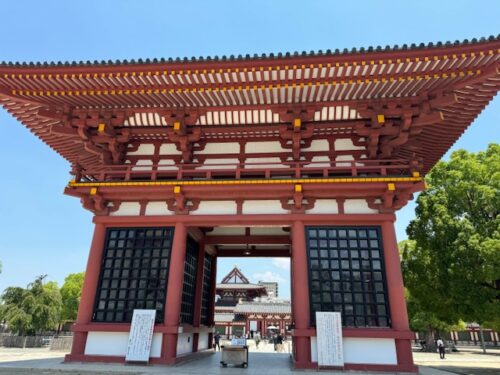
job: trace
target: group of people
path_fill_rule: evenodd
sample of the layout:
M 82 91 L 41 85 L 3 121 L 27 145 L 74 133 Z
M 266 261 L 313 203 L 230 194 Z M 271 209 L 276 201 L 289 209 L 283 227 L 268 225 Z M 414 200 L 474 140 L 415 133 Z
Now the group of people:
M 268 342 L 274 345 L 274 351 L 281 352 L 285 351 L 284 346 L 285 337 L 282 332 L 277 334 L 273 332 L 270 337 Z M 257 350 L 262 339 L 260 332 L 256 331 L 257 332 L 252 331 L 246 334 L 246 339 L 254 339 Z M 214 336 L 213 348 L 220 351 L 220 347 L 221 335 L 217 332 Z
M 273 334 L 270 339 L 269 342 L 274 344 L 274 350 L 278 352 L 283 352 L 284 350 L 284 344 L 285 338 L 283 334 L 281 333 L 277 333 L 279 334 Z

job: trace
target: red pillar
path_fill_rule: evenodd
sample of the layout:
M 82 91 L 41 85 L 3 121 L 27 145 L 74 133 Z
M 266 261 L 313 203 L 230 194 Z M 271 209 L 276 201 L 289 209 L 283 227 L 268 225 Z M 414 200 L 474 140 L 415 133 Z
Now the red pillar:
M 392 324 L 392 328 L 397 331 L 409 331 L 409 324 L 404 292 L 403 280 L 401 270 L 399 253 L 394 225 L 393 221 L 387 221 L 382 223 L 382 234 L 384 259 L 389 302 Z M 413 361 L 410 339 L 396 339 L 395 341 L 397 354 L 398 370 L 403 371 L 417 372 L 418 370 Z
M 204 269 L 205 253 L 205 249 L 204 240 L 201 240 L 199 244 L 198 260 L 196 280 L 196 285 L 194 305 L 193 327 L 200 327 L 201 319 L 201 307 L 203 287 Z M 195 332 L 193 335 L 193 352 L 197 352 L 198 350 L 199 332 Z
M 305 335 L 304 331 L 308 329 L 310 324 L 308 269 L 306 246 L 306 241 L 304 224 L 299 221 L 295 221 L 292 226 L 292 252 L 291 256 L 292 282 L 292 297 L 293 319 L 295 323 L 295 333 L 297 334 L 294 338 L 295 349 L 294 351 L 295 357 L 294 359 L 296 368 L 305 368 L 311 366 L 310 347 L 310 338 Z
M 208 308 L 208 325 L 213 328 L 215 327 L 214 317 L 215 313 L 215 304 L 216 288 L 217 266 L 217 258 L 215 255 L 212 261 L 211 278 L 211 290 L 209 303 Z M 214 333 L 210 333 L 208 339 L 209 344 L 209 348 L 212 348 Z
M 65 357 L 65 361 L 79 361 L 84 354 L 87 337 L 87 331 L 82 332 L 78 331 L 78 326 L 90 323 L 92 319 L 95 298 L 98 286 L 102 259 L 104 250 L 104 245 L 106 234 L 106 229 L 104 224 L 96 224 L 89 254 L 78 312 L 76 322 L 72 329 L 75 329 L 71 353 Z
M 182 290 L 184 275 L 187 235 L 187 229 L 184 223 L 177 222 L 175 227 L 170 262 L 164 320 L 165 322 L 166 332 L 163 336 L 161 356 L 161 363 L 174 364 L 176 359 L 176 353 L 178 333 L 182 296 Z

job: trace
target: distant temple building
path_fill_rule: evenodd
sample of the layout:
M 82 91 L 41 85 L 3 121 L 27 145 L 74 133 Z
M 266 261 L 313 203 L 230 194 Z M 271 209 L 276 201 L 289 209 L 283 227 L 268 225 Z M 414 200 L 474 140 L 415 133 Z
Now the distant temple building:
M 278 283 L 276 282 L 271 282 L 259 281 L 258 284 L 263 286 L 266 288 L 267 294 L 270 297 L 272 297 L 276 298 L 279 296 L 278 293 Z
M 266 335 L 269 327 L 275 327 L 280 331 L 286 331 L 287 326 L 291 324 L 291 306 L 290 301 L 280 301 L 275 299 L 275 293 L 277 296 L 278 283 L 274 282 L 263 282 L 259 281 L 259 284 L 252 284 L 242 273 L 236 266 L 223 279 L 221 283 L 216 286 L 217 301 L 215 305 L 215 314 L 214 318 L 216 331 L 223 335 L 232 336 L 230 335 L 240 336 L 245 335 L 249 332 L 254 332 L 258 331 Z M 261 300 L 266 296 L 270 297 L 263 301 Z

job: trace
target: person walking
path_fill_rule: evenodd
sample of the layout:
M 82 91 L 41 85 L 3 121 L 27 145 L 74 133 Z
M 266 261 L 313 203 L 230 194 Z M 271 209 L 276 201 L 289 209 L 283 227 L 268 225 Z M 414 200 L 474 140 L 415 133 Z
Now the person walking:
M 440 354 L 440 359 L 445 359 L 445 348 L 443 340 L 440 338 L 439 337 L 436 343 L 438 348 L 439 356 Z
M 282 352 L 283 350 L 283 337 L 281 333 L 279 333 L 276 337 L 276 349 L 278 352 Z
M 259 347 L 259 344 L 261 340 L 261 337 L 259 332 L 257 332 L 254 334 L 254 338 L 256 345 L 256 349 L 260 348 Z
M 219 333 L 215 333 L 217 334 L 214 337 L 214 349 L 220 351 L 220 339 L 221 337 Z

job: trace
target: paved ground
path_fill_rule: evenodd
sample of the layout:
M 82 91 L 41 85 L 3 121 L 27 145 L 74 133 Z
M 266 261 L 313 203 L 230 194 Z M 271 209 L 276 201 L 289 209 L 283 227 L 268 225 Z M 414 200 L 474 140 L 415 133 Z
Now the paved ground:
M 220 368 L 220 353 L 173 367 L 157 366 L 131 366 L 99 364 L 83 364 L 79 363 L 65 364 L 62 361 L 65 353 L 50 351 L 46 349 L 23 349 L 0 348 L 0 374 L 25 375 L 90 375 L 105 374 L 114 375 L 181 374 L 226 375 L 243 374 L 252 375 L 264 375 L 270 373 L 274 375 L 291 374 L 290 358 L 288 353 L 276 353 L 270 345 L 261 344 L 258 350 L 251 350 L 248 369 L 232 368 Z M 448 375 L 452 374 L 469 375 L 500 375 L 500 349 L 494 350 L 489 350 L 487 355 L 481 354 L 480 350 L 461 348 L 460 352 L 447 354 L 446 360 L 440 360 L 438 353 L 414 353 L 415 362 L 420 366 L 420 373 L 424 375 Z M 297 371 L 299 375 L 319 374 L 317 371 Z M 330 374 L 342 374 L 339 372 L 326 372 Z
M 439 359 L 439 353 L 430 353 L 414 352 L 414 362 L 420 366 L 425 366 L 431 369 L 436 369 L 447 371 L 455 374 L 466 375 L 496 375 L 500 374 L 500 349 L 488 349 L 486 355 L 482 354 L 482 350 L 477 348 L 465 347 L 461 347 L 458 352 L 447 353 L 444 360 Z

